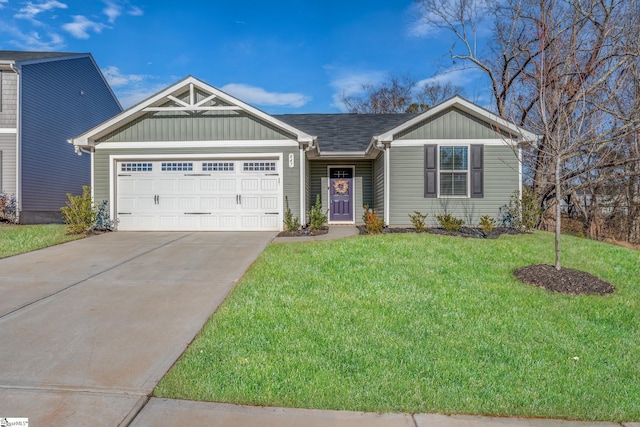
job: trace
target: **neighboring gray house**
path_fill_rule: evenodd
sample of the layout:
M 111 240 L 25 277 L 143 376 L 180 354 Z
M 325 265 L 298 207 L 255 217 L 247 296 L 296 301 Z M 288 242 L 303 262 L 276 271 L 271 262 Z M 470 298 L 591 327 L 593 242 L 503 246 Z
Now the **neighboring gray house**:
M 19 223 L 61 222 L 60 208 L 67 202 L 66 193 L 80 194 L 83 185 L 90 185 L 91 179 L 90 155 L 77 156 L 67 142 L 68 138 L 83 132 L 122 111 L 121 107 L 91 55 L 86 53 L 33 52 L 19 51 L 0 51 L 0 192 L 16 198 Z
M 459 97 L 455 97 L 420 114 L 363 115 L 333 114 L 269 115 L 193 77 L 188 77 L 70 141 L 79 150 L 91 152 L 94 201 L 107 200 L 119 230 L 281 230 L 286 199 L 293 214 L 306 223 L 306 215 L 318 194 L 329 213 L 329 224 L 360 224 L 364 205 L 368 205 L 383 215 L 386 225 L 410 225 L 409 215 L 416 210 L 430 214 L 430 220 L 444 210 L 477 223 L 481 215 L 497 216 L 499 210 L 522 184 L 518 143 L 535 139 L 534 135 Z

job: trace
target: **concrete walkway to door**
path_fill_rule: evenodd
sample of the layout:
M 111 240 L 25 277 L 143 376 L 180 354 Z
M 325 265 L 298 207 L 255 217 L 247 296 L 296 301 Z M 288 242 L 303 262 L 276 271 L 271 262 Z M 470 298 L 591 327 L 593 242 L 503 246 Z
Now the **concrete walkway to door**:
M 156 384 L 178 358 L 245 271 L 271 240 L 275 233 L 244 233 L 118 232 L 101 235 L 0 260 L 0 417 L 25 417 L 35 426 L 108 426 L 127 425 L 145 403 Z

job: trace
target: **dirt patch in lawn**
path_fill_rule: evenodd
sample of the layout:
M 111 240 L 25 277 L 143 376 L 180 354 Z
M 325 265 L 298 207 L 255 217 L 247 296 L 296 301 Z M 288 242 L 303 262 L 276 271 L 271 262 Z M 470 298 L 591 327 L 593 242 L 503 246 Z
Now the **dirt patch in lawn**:
M 550 291 L 573 295 L 606 295 L 614 292 L 614 287 L 609 283 L 586 272 L 567 268 L 562 268 L 558 272 L 553 265 L 539 264 L 523 267 L 514 271 L 514 275 L 520 280 L 525 283 L 545 289 Z
M 329 229 L 328 227 L 324 227 L 318 230 L 313 230 L 305 229 L 294 231 L 283 231 L 278 234 L 277 237 L 288 237 L 311 236 L 316 236 L 323 235 L 328 233 Z

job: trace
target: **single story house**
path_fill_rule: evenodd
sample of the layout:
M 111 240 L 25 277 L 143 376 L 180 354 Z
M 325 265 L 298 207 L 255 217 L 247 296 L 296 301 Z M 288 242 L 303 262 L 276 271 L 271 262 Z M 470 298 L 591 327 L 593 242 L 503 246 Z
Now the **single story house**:
M 1 50 L 0 55 L 0 194 L 11 199 L 15 198 L 16 219 L 24 224 L 35 223 L 61 222 L 60 208 L 66 204 L 66 193 L 81 194 L 83 185 L 91 185 L 91 168 L 89 156 L 78 157 L 66 140 L 121 112 L 122 108 L 91 55 L 87 53 L 9 51 Z
M 457 96 L 420 114 L 363 115 L 351 114 L 312 114 L 270 115 L 190 76 L 69 141 L 80 152 L 87 152 L 91 158 L 93 198 L 97 202 L 107 200 L 118 230 L 281 230 L 286 203 L 303 224 L 318 194 L 328 212 L 330 224 L 353 224 L 362 222 L 363 205 L 371 206 L 390 225 L 410 225 L 408 214 L 418 211 L 429 214 L 431 222 L 436 214 L 446 212 L 476 223 L 481 215 L 497 216 L 499 210 L 522 184 L 519 142 L 535 139 L 534 135 Z

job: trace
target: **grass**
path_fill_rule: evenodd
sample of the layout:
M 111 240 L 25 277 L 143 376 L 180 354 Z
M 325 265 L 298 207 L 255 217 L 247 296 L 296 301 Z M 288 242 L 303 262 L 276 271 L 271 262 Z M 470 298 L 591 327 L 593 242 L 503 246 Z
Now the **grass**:
M 553 293 L 518 282 L 511 271 L 528 264 L 553 262 L 553 235 L 539 232 L 530 235 L 504 236 L 496 240 L 466 239 L 425 234 L 370 236 L 334 241 L 269 245 L 179 361 L 158 385 L 155 396 L 258 405 L 382 412 L 447 413 L 621 421 L 640 421 L 640 252 L 569 236 L 563 237 L 565 266 L 586 270 L 614 284 L 616 292 L 608 296 L 571 296 Z
M 66 226 L 62 224 L 45 224 L 43 225 L 4 225 L 0 226 L 0 258 L 6 257 L 19 254 L 74 240 L 84 236 L 78 235 L 66 235 Z

